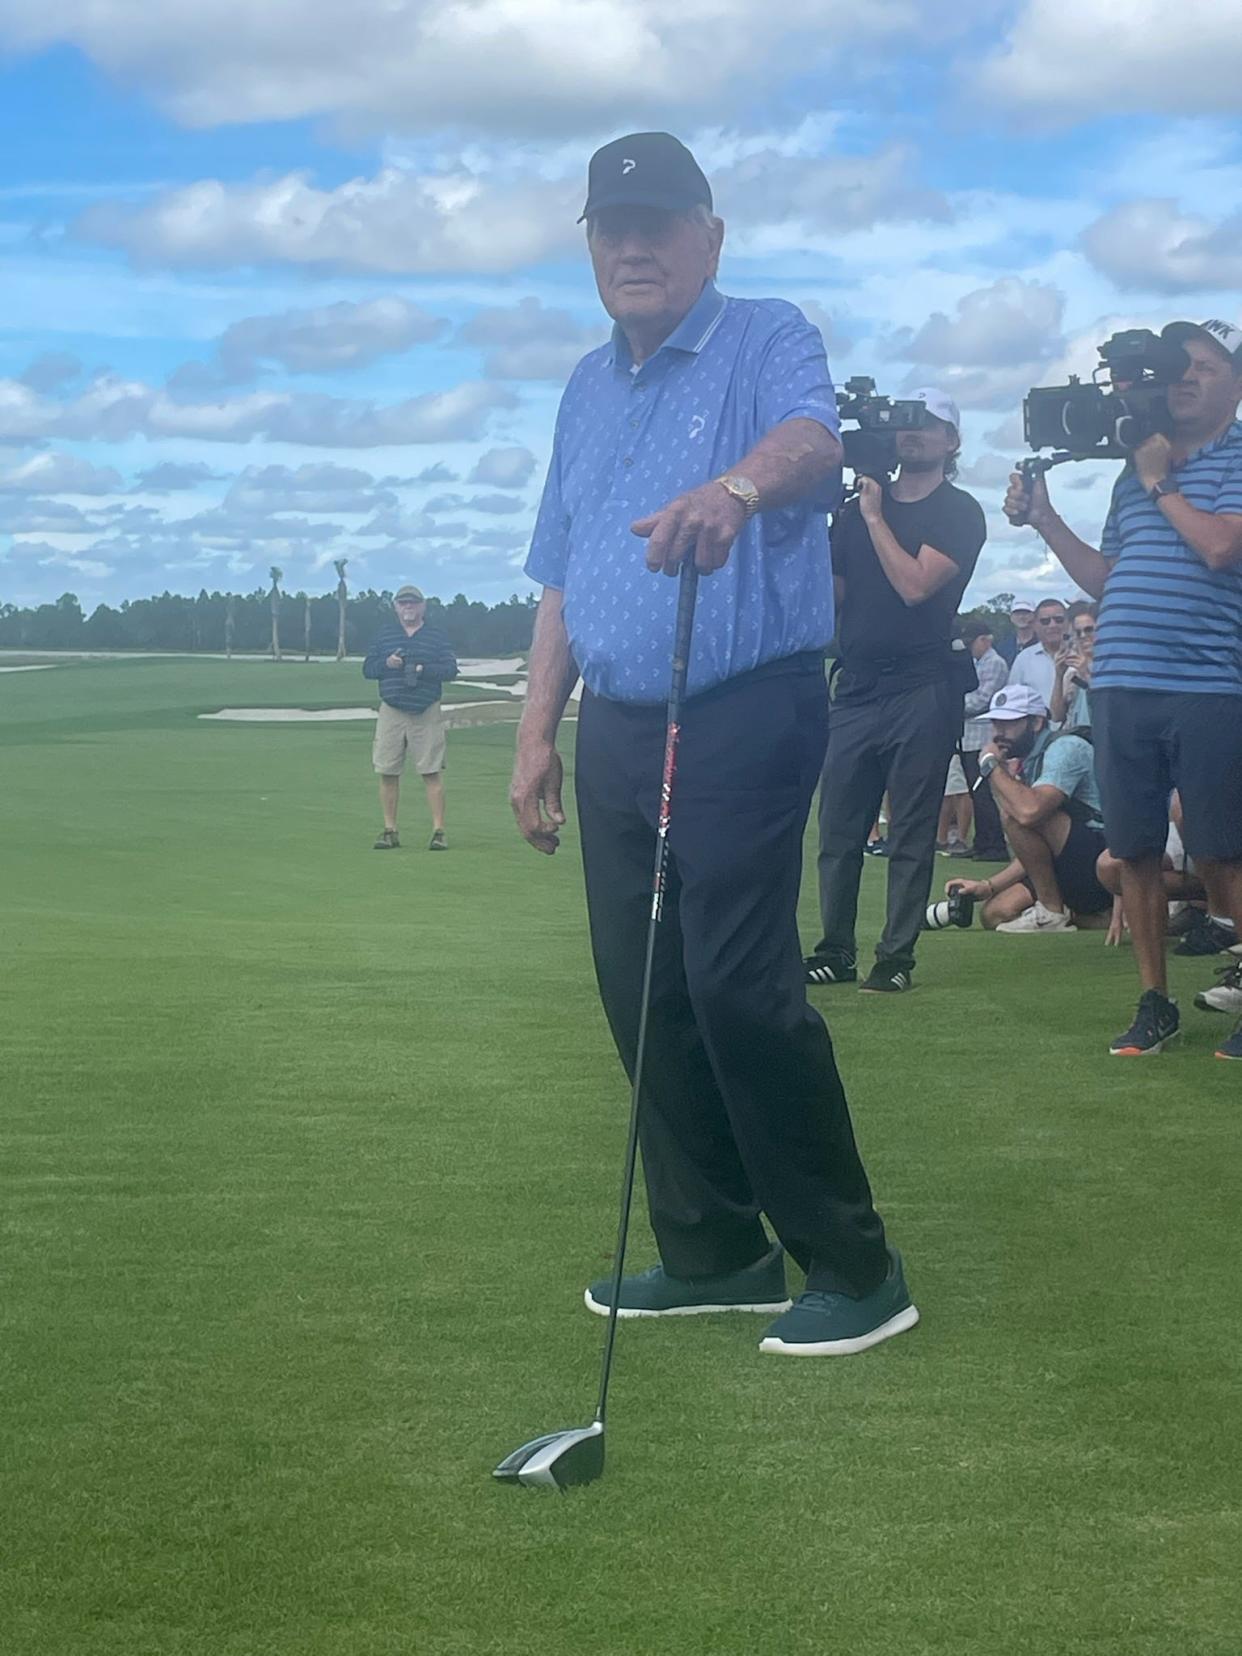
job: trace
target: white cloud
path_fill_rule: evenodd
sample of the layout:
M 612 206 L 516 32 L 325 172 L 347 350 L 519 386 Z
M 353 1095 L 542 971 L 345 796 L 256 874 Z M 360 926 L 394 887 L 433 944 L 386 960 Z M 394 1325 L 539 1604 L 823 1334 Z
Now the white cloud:
M 970 291 L 958 301 L 954 315 L 936 311 L 917 330 L 903 329 L 889 338 L 885 355 L 916 365 L 908 377 L 907 389 L 920 381 L 934 383 L 969 408 L 1003 408 L 1034 383 L 1043 366 L 1065 347 L 1062 325 L 1065 296 L 1050 284 L 1005 276 L 987 287 Z
M 546 380 L 563 384 L 584 354 L 607 338 L 607 322 L 582 325 L 567 310 L 546 308 L 538 297 L 524 297 L 513 306 L 480 308 L 461 328 L 457 337 L 461 343 L 481 347 L 485 350 L 484 371 L 491 380 Z
M 261 516 L 291 511 L 315 514 L 359 514 L 397 505 L 397 496 L 389 489 L 379 487 L 370 472 L 329 463 L 308 463 L 295 468 L 282 465 L 246 468 L 231 485 L 224 498 L 224 506 L 235 513 Z
M 1174 13 L 1160 0 L 1130 0 L 1122 7 L 1114 0 L 1026 0 L 1002 49 L 983 66 L 969 69 L 971 91 L 989 93 L 997 103 L 1061 119 L 1091 118 L 1105 112 L 1206 114 L 1217 111 L 1236 116 L 1239 96 L 1238 38 L 1242 37 L 1242 0 L 1182 0 Z
M 187 462 L 163 461 L 138 473 L 135 479 L 133 492 L 160 495 L 194 489 L 203 484 L 220 480 L 209 465 L 202 462 Z
M 123 486 L 119 473 L 111 467 L 98 467 L 78 456 L 62 451 L 44 451 L 8 468 L 0 469 L 0 494 L 33 495 L 57 494 L 97 496 L 119 493 Z
M 1199 215 L 1183 213 L 1171 198 L 1144 198 L 1120 204 L 1093 222 L 1082 235 L 1082 248 L 1093 264 L 1121 288 L 1171 294 L 1242 286 L 1242 213 L 1236 212 L 1215 222 Z
M 529 480 L 536 467 L 535 457 L 528 448 L 520 446 L 488 449 L 479 458 L 467 478 L 467 482 L 505 489 L 520 488 Z
M 713 179 L 713 193 L 717 208 L 729 226 L 737 224 L 754 233 L 775 225 L 792 234 L 807 230 L 839 235 L 869 228 L 878 223 L 911 220 L 948 221 L 953 214 L 945 196 L 922 185 L 914 153 L 896 145 L 871 155 L 813 156 L 787 155 L 769 150 L 745 156 Z
M 354 303 L 343 301 L 313 308 L 292 310 L 276 315 L 248 317 L 229 326 L 218 342 L 217 358 L 224 373 L 230 378 L 249 379 L 264 365 L 274 363 L 292 373 L 318 373 L 360 368 L 439 337 L 447 330 L 448 323 L 399 296 L 386 296 Z

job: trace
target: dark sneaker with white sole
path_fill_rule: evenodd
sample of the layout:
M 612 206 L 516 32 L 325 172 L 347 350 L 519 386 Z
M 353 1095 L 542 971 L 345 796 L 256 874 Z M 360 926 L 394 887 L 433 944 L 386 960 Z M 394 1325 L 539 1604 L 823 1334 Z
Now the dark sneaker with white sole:
M 871 993 L 897 993 L 909 991 L 913 988 L 912 969 L 896 962 L 881 962 L 877 961 L 860 987 L 860 992 Z
M 1226 1060 L 1242 1060 L 1242 1024 L 1238 1025 L 1231 1036 L 1216 1049 L 1215 1058 Z
M 432 835 L 428 847 L 429 851 L 444 851 L 448 849 L 446 834 L 443 829 L 436 829 Z
M 1180 1015 L 1176 1004 L 1158 991 L 1153 989 L 1145 992 L 1140 999 L 1134 1023 L 1128 1030 L 1114 1040 L 1110 1047 L 1110 1054 L 1116 1056 L 1137 1057 L 1158 1055 L 1167 1043 L 1180 1033 Z
M 393 829 L 384 829 L 374 843 L 373 849 L 382 850 L 399 848 L 400 843 L 397 831 Z
M 859 1353 L 913 1327 L 920 1319 L 907 1288 L 900 1254 L 889 1248 L 890 1269 L 887 1279 L 872 1294 L 856 1299 L 843 1294 L 809 1290 L 800 1295 L 792 1307 L 771 1325 L 760 1343 L 761 1352 L 805 1356 L 841 1356 Z
M 1190 925 L 1172 952 L 1179 956 L 1203 957 L 1229 950 L 1238 943 L 1236 930 L 1204 915 L 1198 913 L 1195 921 Z
M 856 959 L 844 953 L 832 952 L 812 955 L 804 960 L 804 980 L 807 985 L 824 985 L 853 982 L 857 979 Z
M 685 1279 L 671 1277 L 658 1265 L 638 1275 L 623 1278 L 617 1314 L 619 1318 L 678 1316 L 733 1311 L 757 1312 L 771 1315 L 787 1309 L 791 1303 L 786 1290 L 783 1249 L 777 1244 L 756 1263 L 740 1271 L 712 1277 Z M 586 1308 L 600 1315 L 608 1315 L 611 1302 L 611 1278 L 593 1283 L 584 1295 Z

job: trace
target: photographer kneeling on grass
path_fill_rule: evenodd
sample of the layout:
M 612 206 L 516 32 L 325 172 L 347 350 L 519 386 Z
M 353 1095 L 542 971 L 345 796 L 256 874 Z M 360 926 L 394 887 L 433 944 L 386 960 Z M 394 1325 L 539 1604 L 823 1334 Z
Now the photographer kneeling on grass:
M 1011 685 L 995 694 L 989 710 L 993 738 L 979 754 L 981 785 L 989 787 L 1001 813 L 1015 857 L 1008 867 L 992 879 L 977 881 L 951 880 L 946 890 L 983 902 L 981 918 L 985 928 L 1011 934 L 1073 932 L 1082 918 L 1102 923 L 1112 907 L 1112 897 L 1099 880 L 1095 867 L 1105 845 L 1091 744 L 1080 735 L 1054 732 L 1049 725 L 1047 705 L 1026 685 Z M 1016 776 L 1009 767 L 1012 760 L 1020 761 Z

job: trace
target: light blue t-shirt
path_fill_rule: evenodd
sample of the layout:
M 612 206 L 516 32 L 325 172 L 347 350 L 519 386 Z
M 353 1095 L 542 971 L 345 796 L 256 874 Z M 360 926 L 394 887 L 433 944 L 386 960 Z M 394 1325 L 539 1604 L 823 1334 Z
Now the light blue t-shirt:
M 791 417 L 811 417 L 835 435 L 839 428 L 836 400 L 820 334 L 794 305 L 781 301 L 726 298 L 709 282 L 697 302 L 661 347 L 636 370 L 621 330 L 577 365 L 561 401 L 549 471 L 525 569 L 534 581 L 563 591 L 566 626 L 576 662 L 592 692 L 622 702 L 657 705 L 667 697 L 678 583 L 645 567 L 646 544 L 629 526 L 703 482 L 735 468 L 763 435 Z M 838 473 L 804 502 L 758 514 L 741 530 L 726 567 L 700 583 L 688 678 L 691 695 L 770 661 L 828 644 L 835 624 L 826 514 L 836 506 L 840 491 Z
M 1090 812 L 1089 826 L 1103 827 L 1102 807 L 1094 770 L 1094 752 L 1090 743 L 1082 737 L 1045 730 L 1022 766 L 1023 779 L 1032 787 L 1042 784 L 1058 788 L 1068 799 L 1077 801 Z

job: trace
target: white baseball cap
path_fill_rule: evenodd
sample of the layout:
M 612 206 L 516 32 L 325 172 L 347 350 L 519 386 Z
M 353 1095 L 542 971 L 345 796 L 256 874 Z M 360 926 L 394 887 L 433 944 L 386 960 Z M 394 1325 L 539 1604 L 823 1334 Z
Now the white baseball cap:
M 960 414 L 957 404 L 944 392 L 934 388 L 923 388 L 912 391 L 911 396 L 912 400 L 922 401 L 933 416 L 951 425 L 955 431 L 960 433 Z
M 1016 598 L 1012 601 L 1009 613 L 1012 617 L 1015 614 L 1022 612 L 1034 613 L 1035 605 L 1028 600 L 1021 598 Z
M 1162 331 L 1162 337 L 1180 344 L 1191 338 L 1205 339 L 1230 359 L 1236 372 L 1242 369 L 1242 329 L 1232 323 L 1216 319 L 1210 319 L 1200 324 L 1186 321 L 1171 322 Z
M 1033 716 L 1048 716 L 1048 706 L 1035 689 L 1023 683 L 1014 683 L 997 692 L 992 699 L 986 717 L 993 722 L 1011 721 Z

